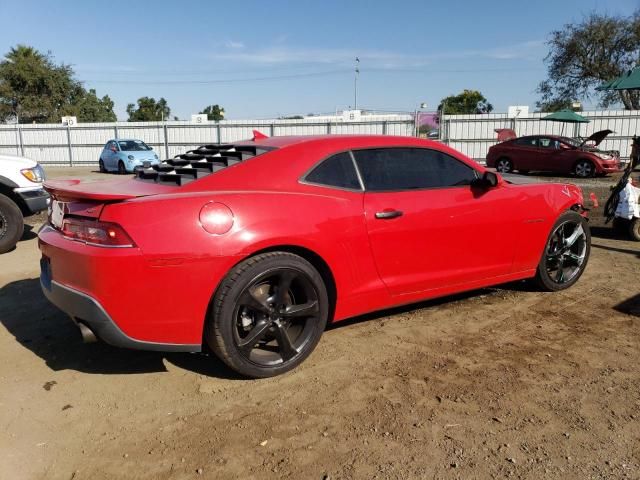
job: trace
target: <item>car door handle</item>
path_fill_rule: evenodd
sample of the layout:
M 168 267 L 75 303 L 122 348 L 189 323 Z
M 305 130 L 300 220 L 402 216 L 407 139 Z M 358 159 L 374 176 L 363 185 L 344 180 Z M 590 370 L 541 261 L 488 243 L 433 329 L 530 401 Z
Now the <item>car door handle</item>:
M 403 212 L 398 210 L 383 210 L 385 211 L 378 212 L 375 214 L 375 218 L 378 219 L 391 219 L 399 217 L 403 215 Z

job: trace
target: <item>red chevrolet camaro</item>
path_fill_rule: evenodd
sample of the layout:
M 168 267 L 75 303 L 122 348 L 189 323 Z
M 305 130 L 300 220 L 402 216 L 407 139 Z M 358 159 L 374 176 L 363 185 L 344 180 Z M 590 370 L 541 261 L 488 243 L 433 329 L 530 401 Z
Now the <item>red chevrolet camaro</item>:
M 210 349 L 238 373 L 252 377 L 267 377 L 290 370 L 302 362 L 316 346 L 327 324 L 380 309 L 531 277 L 546 290 L 561 290 L 576 282 L 586 266 L 590 250 L 590 236 L 580 188 L 567 184 L 513 184 L 441 143 L 407 137 L 367 136 L 264 137 L 256 133 L 255 139 L 230 145 L 206 145 L 150 168 L 137 169 L 136 176 L 108 181 L 51 180 L 45 186 L 53 198 L 48 223 L 39 232 L 42 289 L 49 300 L 71 316 L 87 339 L 97 337 L 115 346 L 155 350 L 197 352 Z

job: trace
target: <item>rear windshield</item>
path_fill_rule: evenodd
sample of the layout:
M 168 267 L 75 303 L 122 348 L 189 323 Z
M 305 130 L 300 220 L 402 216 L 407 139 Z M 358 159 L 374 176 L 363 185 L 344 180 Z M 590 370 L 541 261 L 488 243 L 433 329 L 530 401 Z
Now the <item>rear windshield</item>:
M 152 149 L 141 140 L 124 140 L 122 141 L 118 141 L 118 144 L 121 151 L 148 151 Z

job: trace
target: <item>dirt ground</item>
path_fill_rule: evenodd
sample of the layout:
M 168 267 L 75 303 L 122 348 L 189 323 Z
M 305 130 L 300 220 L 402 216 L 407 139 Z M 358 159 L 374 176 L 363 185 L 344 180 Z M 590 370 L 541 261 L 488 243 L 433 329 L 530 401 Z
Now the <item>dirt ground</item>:
M 167 354 L 121 350 L 101 344 L 81 344 L 80 334 L 67 317 L 46 302 L 40 291 L 36 231 L 43 218 L 35 217 L 17 248 L 0 259 L 0 479 L 167 479 L 216 478 L 367 479 L 460 478 L 599 479 L 640 478 L 640 245 L 615 236 L 594 211 L 592 257 L 583 278 L 571 289 L 558 293 L 540 293 L 523 283 L 482 290 L 355 319 L 328 329 L 312 356 L 297 370 L 281 377 L 257 381 L 238 379 L 217 359 L 201 355 Z M 584 186 L 604 192 L 613 180 L 605 179 Z

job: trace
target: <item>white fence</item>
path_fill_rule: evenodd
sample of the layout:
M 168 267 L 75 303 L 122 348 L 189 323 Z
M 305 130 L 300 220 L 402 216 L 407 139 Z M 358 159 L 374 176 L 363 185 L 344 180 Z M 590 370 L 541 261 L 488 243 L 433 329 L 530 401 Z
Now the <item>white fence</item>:
M 510 119 L 506 114 L 459 115 L 444 117 L 441 130 L 441 140 L 470 157 L 480 161 L 484 161 L 489 147 L 495 144 L 497 135 L 494 129 L 509 128 L 514 129 L 518 136 L 543 134 L 565 135 L 571 137 L 585 137 L 599 130 L 609 129 L 613 131 L 599 147 L 605 150 L 618 150 L 623 158 L 629 158 L 631 141 L 634 135 L 640 135 L 640 111 L 607 110 L 579 112 L 591 122 L 579 124 L 567 124 L 539 120 L 548 113 L 531 113 L 525 118 Z
M 169 158 L 203 144 L 226 143 L 251 138 L 253 128 L 270 136 L 327 134 L 380 134 L 406 136 L 415 135 L 414 115 L 403 115 L 385 119 L 364 117 L 359 121 L 319 121 L 313 118 L 290 120 L 257 120 L 210 122 L 199 124 L 186 121 L 158 122 L 128 122 L 81 124 L 71 127 L 49 124 L 0 125 L 0 154 L 19 155 L 28 157 L 47 165 L 96 165 L 103 146 L 110 138 L 134 138 L 144 140 L 163 158 Z M 505 114 L 461 115 L 445 116 L 440 129 L 441 141 L 483 163 L 489 147 L 496 143 L 496 128 L 513 128 L 517 135 L 553 134 L 585 137 L 598 130 L 609 129 L 615 131 L 600 146 L 605 150 L 619 150 L 623 158 L 629 158 L 631 141 L 634 135 L 640 134 L 640 111 L 589 111 L 580 113 L 591 121 L 586 124 L 565 124 L 540 120 L 546 113 L 533 113 L 524 118 L 510 118 Z
M 413 115 L 402 115 L 393 119 L 377 120 L 319 122 L 313 119 L 262 121 L 237 121 L 207 122 L 199 124 L 186 121 L 93 123 L 80 124 L 70 127 L 52 124 L 25 124 L 0 126 L 0 154 L 25 156 L 46 165 L 96 165 L 105 143 L 111 138 L 130 138 L 141 139 L 155 150 L 161 158 L 169 158 L 204 144 L 228 143 L 252 137 L 252 130 L 256 129 L 269 136 L 327 134 L 379 134 L 409 136 L 414 134 L 415 129 Z

